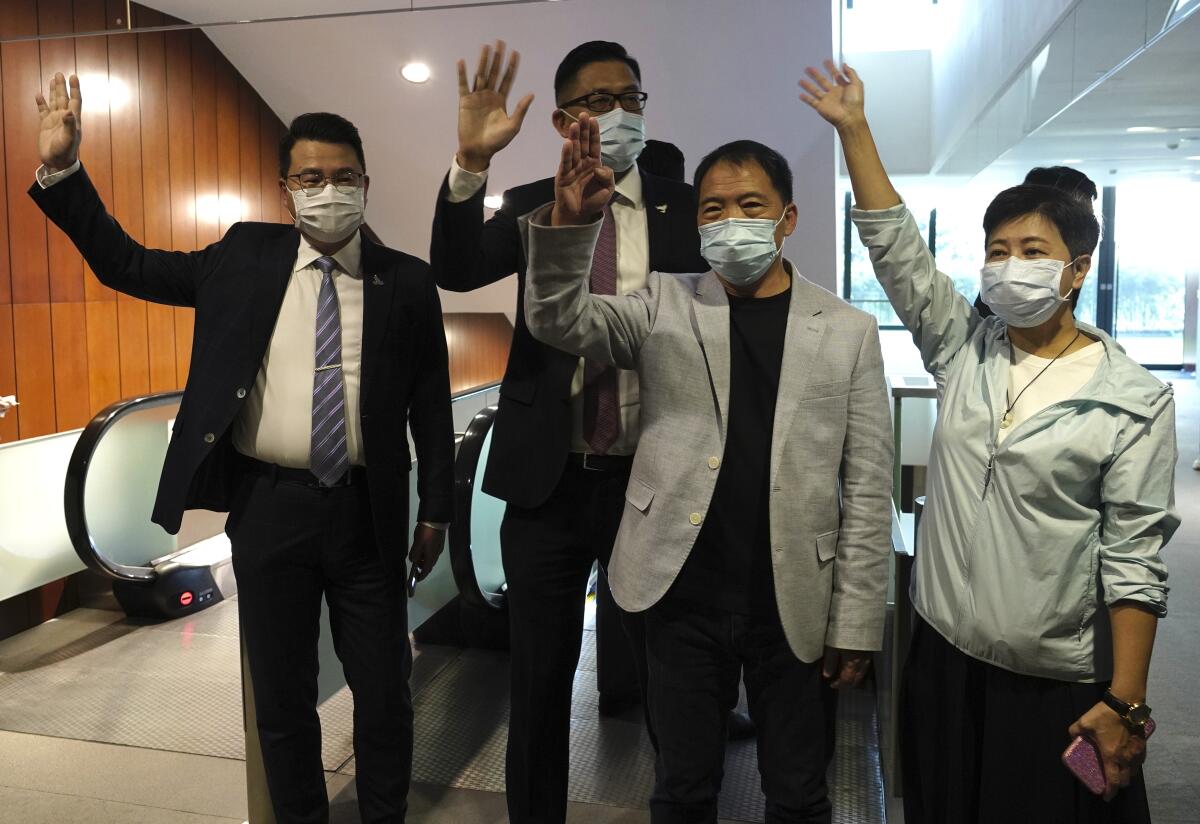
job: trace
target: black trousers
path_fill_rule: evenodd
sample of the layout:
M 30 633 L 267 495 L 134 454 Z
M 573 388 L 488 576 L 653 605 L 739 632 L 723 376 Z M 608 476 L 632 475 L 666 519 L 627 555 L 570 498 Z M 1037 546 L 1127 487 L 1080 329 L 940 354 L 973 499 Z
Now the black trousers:
M 646 612 L 650 710 L 658 736 L 656 784 L 650 803 L 652 824 L 716 824 L 718 813 L 718 796 L 722 781 L 728 715 L 738 701 L 739 676 L 744 673 L 749 712 L 757 730 L 757 749 L 768 824 L 800 822 L 830 824 L 832 807 L 827 794 L 826 772 L 832 751 L 837 696 L 821 676 L 821 662 L 803 663 L 790 650 L 777 616 L 762 618 L 743 616 L 667 598 Z
M 566 817 L 571 699 L 582 639 L 586 586 L 594 562 L 607 566 L 623 509 L 629 470 L 600 472 L 569 464 L 556 490 L 542 506 L 530 510 L 508 505 L 501 527 L 501 549 L 508 587 L 507 594 L 511 631 L 511 704 L 506 763 L 507 802 L 511 824 L 562 824 Z M 633 648 L 634 665 L 642 682 L 645 676 L 645 648 L 640 616 L 620 613 L 629 640 L 614 638 L 610 622 L 597 619 L 597 633 L 610 626 L 609 635 L 597 637 L 602 666 Z
M 316 706 L 318 695 L 318 639 L 322 595 L 327 602 L 334 645 L 354 700 L 354 738 L 359 806 L 363 823 L 401 824 L 405 818 L 412 760 L 413 713 L 408 681 L 412 659 L 408 642 L 403 547 L 407 536 L 397 536 L 393 562 L 383 562 L 375 540 L 366 482 L 345 488 L 316 489 L 247 474 L 241 479 L 226 529 L 231 539 L 242 629 L 254 693 L 258 729 L 276 824 L 316 824 L 328 821 L 329 812 L 321 754 L 321 731 Z
M 1143 773 L 1137 769 L 1130 784 L 1109 803 L 1090 793 L 1061 763 L 1060 756 L 1070 743 L 1069 726 L 1098 702 L 1108 684 L 1058 681 L 1015 673 L 970 657 L 952 645 L 918 616 L 902 680 L 900 714 L 902 733 L 905 824 L 1149 824 L 1150 819 Z

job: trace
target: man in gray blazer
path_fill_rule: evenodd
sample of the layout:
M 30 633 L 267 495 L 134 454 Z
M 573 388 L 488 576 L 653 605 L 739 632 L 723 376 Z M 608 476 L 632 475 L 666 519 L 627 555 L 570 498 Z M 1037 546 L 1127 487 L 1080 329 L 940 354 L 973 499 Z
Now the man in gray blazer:
M 746 140 L 718 148 L 702 161 L 695 175 L 702 253 L 715 271 L 691 277 L 651 273 L 646 289 L 621 296 L 593 282 L 616 246 L 600 218 L 613 192 L 613 174 L 601 164 L 598 128 L 585 114 L 564 145 L 555 183 L 555 202 L 521 219 L 529 263 L 524 306 L 532 334 L 549 344 L 597 363 L 638 370 L 642 429 L 609 572 L 613 595 L 625 610 L 646 612 L 650 710 L 661 746 L 651 810 L 653 823 L 714 821 L 722 773 L 725 719 L 737 700 L 739 674 L 744 670 L 750 714 L 759 730 L 760 766 L 770 822 L 830 822 L 825 773 L 832 746 L 834 688 L 859 684 L 872 651 L 881 647 L 890 540 L 892 433 L 875 320 L 804 279 L 780 253 L 796 222 L 790 169 L 778 152 Z

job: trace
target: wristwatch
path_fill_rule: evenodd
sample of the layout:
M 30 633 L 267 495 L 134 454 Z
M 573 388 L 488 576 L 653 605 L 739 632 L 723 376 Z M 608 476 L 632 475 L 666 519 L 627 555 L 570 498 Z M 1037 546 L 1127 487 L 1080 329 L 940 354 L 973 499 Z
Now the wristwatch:
M 1134 734 L 1146 737 L 1146 725 L 1151 719 L 1151 709 L 1147 704 L 1139 702 L 1127 703 L 1114 696 L 1110 690 L 1106 690 L 1102 697 L 1103 702 L 1110 708 L 1117 713 L 1125 724 Z

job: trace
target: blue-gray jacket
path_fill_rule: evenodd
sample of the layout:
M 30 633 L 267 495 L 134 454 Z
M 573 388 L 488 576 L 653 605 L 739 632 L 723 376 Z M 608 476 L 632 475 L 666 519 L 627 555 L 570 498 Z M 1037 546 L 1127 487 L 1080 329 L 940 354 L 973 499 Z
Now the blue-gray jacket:
M 1080 327 L 1103 343 L 1106 352 L 1093 378 L 1072 398 L 1050 406 L 1017 425 L 997 449 L 994 445 L 1007 390 L 1010 354 L 1005 325 L 996 318 L 983 319 L 936 266 L 911 215 L 903 204 L 883 211 L 854 210 L 852 215 L 878 278 L 901 321 L 908 328 L 938 386 L 939 408 L 928 469 L 927 502 L 921 525 L 912 596 L 917 612 L 964 653 L 1016 672 L 1068 681 L 1104 681 L 1112 678 L 1112 640 L 1107 606 L 1122 600 L 1137 601 L 1161 616 L 1166 614 L 1167 571 L 1159 552 L 1180 523 L 1174 504 L 1174 472 L 1177 454 L 1172 390 L 1132 360 L 1108 335 L 1082 323 Z M 994 451 L 994 467 L 985 489 L 985 475 Z

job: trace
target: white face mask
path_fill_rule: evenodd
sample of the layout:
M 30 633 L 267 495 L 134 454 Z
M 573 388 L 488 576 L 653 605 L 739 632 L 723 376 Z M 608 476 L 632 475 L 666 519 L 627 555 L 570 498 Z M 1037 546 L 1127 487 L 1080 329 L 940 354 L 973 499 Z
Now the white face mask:
M 613 110 L 593 118 L 599 126 L 601 141 L 601 159 L 603 164 L 618 173 L 624 172 L 633 166 L 644 149 L 646 140 L 645 121 L 643 115 L 627 111 L 619 106 Z M 579 119 L 564 110 L 560 110 L 569 118 L 575 122 Z
M 298 189 L 291 192 L 295 209 L 295 225 L 306 235 L 320 242 L 335 243 L 344 240 L 354 233 L 362 224 L 365 205 L 365 190 L 362 186 L 350 194 L 339 193 L 332 184 L 327 184 L 319 194 L 308 196 Z
M 782 244 L 777 248 L 774 237 L 776 229 L 786 216 L 786 210 L 779 220 L 729 218 L 699 227 L 702 256 L 724 280 L 736 287 L 748 287 L 763 277 L 782 250 Z
M 1013 256 L 1004 261 L 985 265 L 980 272 L 980 295 L 991 310 L 1008 325 L 1018 328 L 1031 328 L 1046 322 L 1069 298 L 1059 293 L 1062 274 L 1068 264 L 1052 259 L 1023 259 Z

